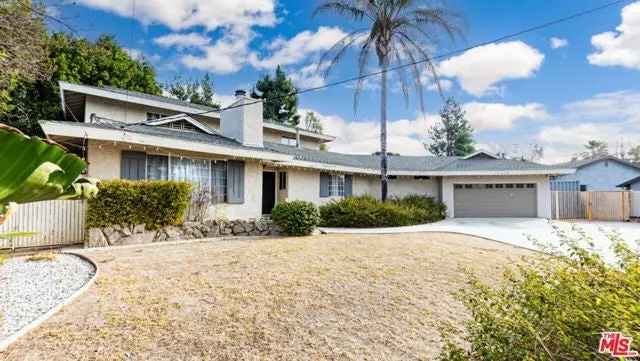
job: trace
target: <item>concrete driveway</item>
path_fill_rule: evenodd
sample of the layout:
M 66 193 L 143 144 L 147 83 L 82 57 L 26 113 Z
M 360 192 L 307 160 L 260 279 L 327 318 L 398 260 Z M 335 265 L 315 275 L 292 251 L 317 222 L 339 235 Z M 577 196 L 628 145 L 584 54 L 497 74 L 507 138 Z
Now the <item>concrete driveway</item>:
M 530 249 L 538 250 L 534 240 L 547 244 L 558 245 L 559 241 L 554 226 L 572 236 L 577 236 L 574 226 L 581 229 L 592 239 L 596 250 L 608 258 L 612 255 L 609 250 L 610 243 L 607 237 L 614 230 L 635 247 L 640 239 L 640 223 L 606 222 L 582 222 L 550 221 L 545 219 L 531 218 L 479 218 L 467 219 L 458 218 L 454 219 L 447 219 L 436 223 L 403 227 L 368 229 L 330 228 L 320 228 L 322 233 L 378 234 L 412 233 L 417 232 L 449 232 L 466 234 L 481 237 Z

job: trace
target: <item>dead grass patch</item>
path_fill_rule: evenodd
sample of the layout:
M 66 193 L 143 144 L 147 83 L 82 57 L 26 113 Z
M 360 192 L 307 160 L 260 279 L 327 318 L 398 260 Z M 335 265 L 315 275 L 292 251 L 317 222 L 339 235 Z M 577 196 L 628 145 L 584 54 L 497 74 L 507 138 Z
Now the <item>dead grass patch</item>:
M 39 253 L 28 256 L 25 259 L 26 261 L 31 262 L 52 261 L 56 259 L 57 255 L 56 253 L 50 252 L 46 252 L 44 253 Z
M 461 268 L 472 269 L 489 280 L 497 278 L 505 265 L 517 261 L 527 251 L 467 236 L 442 234 L 391 235 L 390 236 L 340 235 L 276 239 L 245 242 L 196 243 L 139 249 L 117 249 L 86 253 L 96 261 L 108 259 L 107 263 L 100 263 L 100 276 L 88 293 L 0 356 L 4 360 L 243 360 L 346 359 L 431 360 L 442 346 L 436 327 L 440 323 L 458 323 L 468 317 L 465 310 L 450 294 L 462 286 L 464 278 Z

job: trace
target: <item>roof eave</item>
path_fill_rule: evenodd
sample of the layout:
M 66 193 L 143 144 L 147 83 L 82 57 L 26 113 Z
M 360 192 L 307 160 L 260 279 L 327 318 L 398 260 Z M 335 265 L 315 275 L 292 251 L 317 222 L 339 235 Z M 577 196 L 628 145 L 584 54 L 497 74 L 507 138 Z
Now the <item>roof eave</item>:
M 210 144 L 185 140 L 164 137 L 155 135 L 144 134 L 133 132 L 125 132 L 120 129 L 105 129 L 85 126 L 77 123 L 62 124 L 68 122 L 42 121 L 40 123 L 44 133 L 48 136 L 62 136 L 112 142 L 118 142 L 136 144 L 147 146 L 220 155 L 232 157 L 274 161 L 289 161 L 294 158 L 284 154 L 265 151 L 258 149 L 232 148 L 222 145 Z
M 126 102 L 148 106 L 162 109 L 166 109 L 189 114 L 200 114 L 207 117 L 219 118 L 221 114 L 217 111 L 211 111 L 204 113 L 203 109 L 183 105 L 173 104 L 166 102 L 143 98 L 133 95 L 122 94 L 103 89 L 59 81 L 59 86 L 61 93 L 61 97 L 63 97 L 63 92 L 68 91 L 104 98 Z

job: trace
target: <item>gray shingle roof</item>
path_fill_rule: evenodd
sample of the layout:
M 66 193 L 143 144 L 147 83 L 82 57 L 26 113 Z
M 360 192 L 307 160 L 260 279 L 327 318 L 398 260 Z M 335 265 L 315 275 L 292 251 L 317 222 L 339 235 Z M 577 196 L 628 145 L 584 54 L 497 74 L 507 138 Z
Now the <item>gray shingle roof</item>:
M 456 157 L 412 156 L 389 156 L 389 171 L 400 171 L 417 172 L 421 171 L 454 172 L 493 171 L 552 171 L 558 167 L 524 161 L 501 159 L 470 159 L 466 160 Z M 265 143 L 265 147 L 271 150 L 291 155 L 297 160 L 352 167 L 371 169 L 379 169 L 380 163 L 380 156 L 374 155 L 356 155 L 305 149 L 274 143 Z
M 113 121 L 104 121 L 93 123 L 88 123 L 48 121 L 54 123 L 63 123 L 67 125 L 96 128 L 101 129 L 112 129 L 125 131 L 133 133 L 158 136 L 162 137 L 196 142 L 217 145 L 231 148 L 251 150 L 266 151 L 262 148 L 245 146 L 233 139 L 216 134 L 209 134 L 202 132 L 183 131 L 157 126 L 142 124 L 130 124 Z
M 263 148 L 245 146 L 233 139 L 217 134 L 209 134 L 202 132 L 183 131 L 155 125 L 126 123 L 102 120 L 94 123 L 61 122 L 55 121 L 50 122 L 74 126 L 116 130 L 195 142 L 218 145 L 234 149 L 242 149 L 282 154 L 293 156 L 294 160 L 357 168 L 368 170 L 378 170 L 380 166 L 380 155 L 348 154 L 300 148 L 265 141 Z M 390 155 L 389 160 L 389 171 L 394 172 L 478 172 L 489 171 L 493 172 L 508 171 L 549 171 L 550 173 L 559 168 L 555 166 L 550 166 L 524 161 L 501 159 L 463 159 L 459 157 L 409 156 L 402 156 Z

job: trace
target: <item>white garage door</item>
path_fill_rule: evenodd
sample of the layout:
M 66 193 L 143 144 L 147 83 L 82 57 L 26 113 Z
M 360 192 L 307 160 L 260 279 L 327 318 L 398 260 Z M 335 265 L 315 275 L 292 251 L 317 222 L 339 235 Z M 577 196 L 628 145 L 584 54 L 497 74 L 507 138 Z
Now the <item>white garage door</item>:
M 501 217 L 537 217 L 537 191 L 535 183 L 507 183 L 503 184 L 454 184 L 454 216 L 458 218 Z

